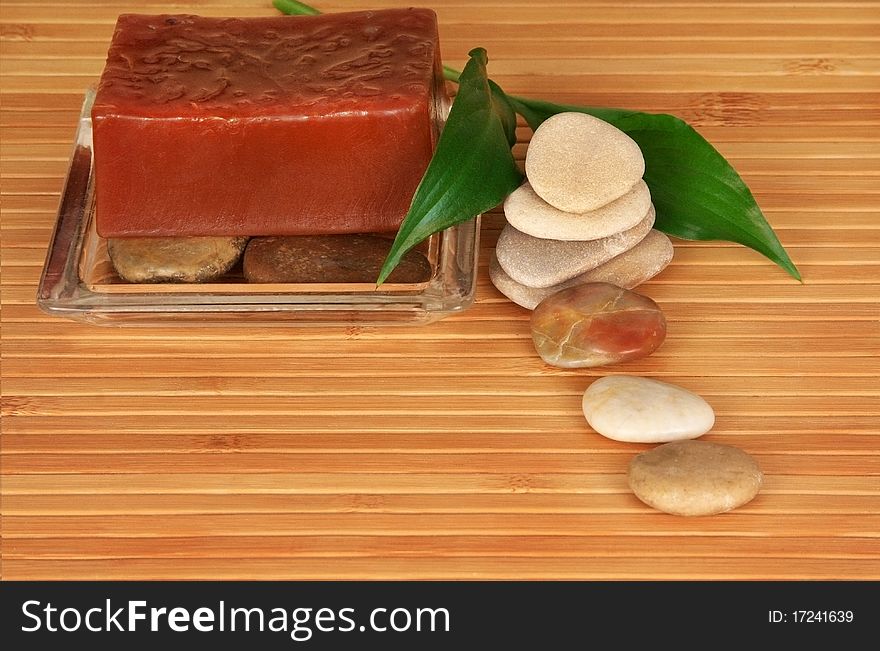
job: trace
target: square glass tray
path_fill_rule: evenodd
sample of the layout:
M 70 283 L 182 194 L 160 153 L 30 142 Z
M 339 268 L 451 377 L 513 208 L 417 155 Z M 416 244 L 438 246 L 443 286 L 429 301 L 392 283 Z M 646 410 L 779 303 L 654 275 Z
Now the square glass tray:
M 131 284 L 118 278 L 107 254 L 106 241 L 98 236 L 94 224 L 94 188 L 90 110 L 93 94 L 90 90 L 85 98 L 53 234 L 47 253 L 37 296 L 38 307 L 50 314 L 101 325 L 179 325 L 189 322 L 226 325 L 241 325 L 425 324 L 470 307 L 474 298 L 479 240 L 479 217 L 429 237 L 421 249 L 430 262 L 432 273 L 428 281 L 415 284 L 387 283 L 376 289 L 374 283 L 346 284 L 315 283 L 305 284 L 248 284 L 236 269 L 220 281 L 206 284 Z

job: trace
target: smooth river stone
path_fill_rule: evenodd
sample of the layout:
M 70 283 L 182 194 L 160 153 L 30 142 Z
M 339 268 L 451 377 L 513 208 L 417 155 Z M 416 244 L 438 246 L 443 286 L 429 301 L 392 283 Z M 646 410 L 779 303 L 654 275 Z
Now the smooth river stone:
M 250 283 L 375 283 L 383 263 L 391 247 L 392 239 L 362 233 L 362 235 L 344 235 L 265 237 L 253 238 L 246 249 L 243 262 L 244 275 Z M 410 250 L 388 278 L 387 283 L 419 283 L 428 281 L 432 274 L 430 263 L 421 252 Z
M 685 389 L 672 384 L 635 376 L 618 375 L 603 377 L 592 383 L 583 395 L 582 406 L 585 417 L 592 428 L 605 437 L 622 442 L 659 443 L 697 438 L 710 430 L 715 423 L 715 415 L 711 406 L 701 397 Z
M 527 309 L 532 310 L 545 298 L 563 289 L 577 285 L 593 282 L 606 282 L 628 289 L 632 289 L 660 273 L 672 260 L 674 251 L 672 243 L 667 236 L 656 230 L 651 230 L 645 238 L 634 247 L 592 270 L 556 285 L 544 288 L 532 288 L 515 281 L 501 268 L 494 251 L 490 259 L 489 268 L 490 279 L 495 287 L 510 300 Z
M 540 288 L 553 286 L 592 270 L 633 247 L 645 238 L 653 226 L 655 214 L 653 206 L 646 217 L 634 227 L 610 237 L 587 241 L 560 241 L 537 238 L 521 232 L 509 224 L 504 227 L 497 241 L 496 252 L 499 264 L 510 277 L 517 282 L 530 287 Z
M 608 283 L 589 283 L 565 289 L 543 300 L 534 310 L 531 317 L 532 338 L 537 352 L 546 363 L 563 368 L 593 367 L 641 358 L 649 355 L 661 345 L 666 336 L 666 320 L 659 306 L 649 298 Z
M 121 278 L 132 283 L 200 283 L 215 280 L 230 270 L 239 259 L 248 241 L 248 237 L 149 237 L 145 238 L 111 238 L 107 240 L 108 253 L 115 269 Z
M 640 179 L 631 190 L 621 197 L 592 211 L 581 213 L 572 213 L 559 210 L 547 203 L 536 194 L 529 183 L 525 183 L 507 197 L 504 203 L 504 212 L 508 222 L 519 231 L 538 238 L 568 241 L 594 240 L 607 237 L 631 228 L 644 219 L 651 207 L 651 195 L 646 183 Z
M 668 443 L 637 455 L 629 464 L 628 479 L 630 487 L 638 498 L 651 507 L 670 514 L 689 516 L 710 515 L 729 511 L 747 503 L 756 496 L 762 484 L 763 476 L 758 464 L 750 455 L 735 447 L 704 441 L 687 440 Z
M 546 202 L 562 211 L 578 213 L 594 210 L 626 194 L 643 176 L 645 169 L 644 159 L 638 144 L 622 131 L 608 123 L 589 115 L 575 112 L 567 112 L 554 115 L 542 123 L 533 135 L 526 154 L 525 165 L 526 174 L 535 192 Z

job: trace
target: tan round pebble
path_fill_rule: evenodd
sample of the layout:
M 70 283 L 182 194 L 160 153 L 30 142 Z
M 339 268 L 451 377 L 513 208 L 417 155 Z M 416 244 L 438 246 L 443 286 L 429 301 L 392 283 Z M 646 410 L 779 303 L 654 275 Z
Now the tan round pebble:
M 134 238 L 111 238 L 107 240 L 108 251 L 112 264 L 121 278 L 132 283 L 201 283 L 215 280 L 230 270 L 239 259 L 248 241 L 248 237 L 138 237 Z
M 656 230 L 651 230 L 645 238 L 631 249 L 613 258 L 609 261 L 591 270 L 559 284 L 544 288 L 533 288 L 514 281 L 501 267 L 493 250 L 489 265 L 489 276 L 494 286 L 511 301 L 531 311 L 545 298 L 561 290 L 580 284 L 595 282 L 606 282 L 628 289 L 632 289 L 660 273 L 671 262 L 674 252 L 673 245 L 667 236 Z
M 756 496 L 762 484 L 763 475 L 755 460 L 745 452 L 735 447 L 700 440 L 687 440 L 668 443 L 636 456 L 629 465 L 628 478 L 630 487 L 638 498 L 651 507 L 670 514 L 689 516 L 710 515 L 729 511 L 745 504 Z
M 504 212 L 508 222 L 518 230 L 538 238 L 568 241 L 580 241 L 604 238 L 631 228 L 644 219 L 651 207 L 651 197 L 647 184 L 640 179 L 632 189 L 621 197 L 592 211 L 581 213 L 570 213 L 556 209 L 538 196 L 527 181 L 507 197 L 504 204 Z
M 606 238 L 587 241 L 560 241 L 537 238 L 521 232 L 508 224 L 500 233 L 496 247 L 496 255 L 501 268 L 516 282 L 530 287 L 541 288 L 553 286 L 594 269 L 633 247 L 645 238 L 653 225 L 655 215 L 653 207 L 644 219 L 632 228 Z
M 557 209 L 572 213 L 581 213 L 597 209 L 626 194 L 643 176 L 645 169 L 644 159 L 638 144 L 623 132 L 605 121 L 583 113 L 565 112 L 554 115 L 541 124 L 533 135 L 526 154 L 525 167 L 527 177 L 538 196 Z

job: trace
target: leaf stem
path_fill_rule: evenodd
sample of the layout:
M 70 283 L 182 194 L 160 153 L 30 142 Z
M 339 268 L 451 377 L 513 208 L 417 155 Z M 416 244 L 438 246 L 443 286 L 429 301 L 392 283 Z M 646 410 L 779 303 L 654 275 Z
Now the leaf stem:
M 461 75 L 461 72 L 451 67 L 443 65 L 443 72 L 445 79 L 453 82 L 458 83 Z
M 283 13 L 290 15 L 318 15 L 322 13 L 319 10 L 296 0 L 273 0 L 273 6 Z

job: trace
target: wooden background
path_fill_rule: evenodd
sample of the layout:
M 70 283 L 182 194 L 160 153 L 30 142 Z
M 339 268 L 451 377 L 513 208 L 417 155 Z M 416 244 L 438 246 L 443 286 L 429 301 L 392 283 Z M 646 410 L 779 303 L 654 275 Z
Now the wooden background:
M 504 218 L 496 213 L 485 220 L 477 305 L 460 316 L 422 328 L 112 329 L 82 325 L 43 315 L 33 304 L 83 91 L 99 75 L 116 15 L 125 11 L 261 16 L 275 13 L 266 0 L 73 0 L 57 3 L 2 0 L 2 93 L 3 577 L 8 578 L 880 578 L 880 409 L 878 377 L 880 266 L 880 76 L 879 2 L 588 0 L 437 0 L 445 62 L 460 67 L 469 47 L 487 46 L 494 78 L 510 92 L 569 102 L 671 112 L 693 122 L 740 169 L 805 278 L 803 286 L 748 249 L 732 245 L 677 242 L 674 265 L 642 289 L 661 304 L 670 320 L 668 342 L 650 359 L 595 371 L 566 371 L 542 365 L 529 340 L 528 313 L 505 300 L 489 283 L 485 264 Z M 612 372 L 645 374 L 679 383 L 706 396 L 719 415 L 708 440 L 738 445 L 757 457 L 767 476 L 764 490 L 752 503 L 730 514 L 691 520 L 652 512 L 627 491 L 624 474 L 629 459 L 645 447 L 612 442 L 590 431 L 581 415 L 580 396 L 593 377 Z M 410 4 L 407 0 L 327 0 L 318 4 L 327 11 Z

